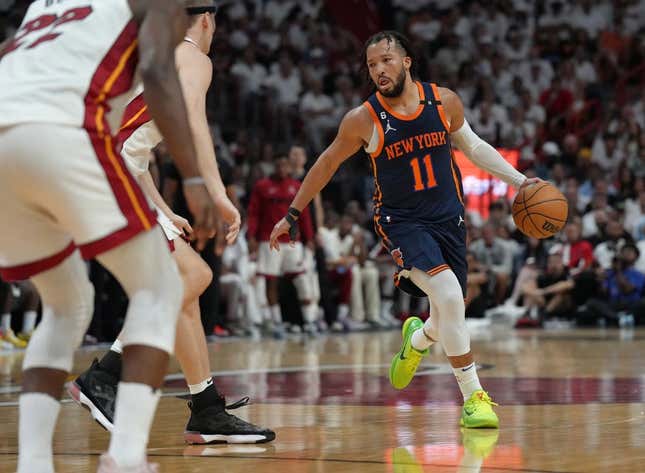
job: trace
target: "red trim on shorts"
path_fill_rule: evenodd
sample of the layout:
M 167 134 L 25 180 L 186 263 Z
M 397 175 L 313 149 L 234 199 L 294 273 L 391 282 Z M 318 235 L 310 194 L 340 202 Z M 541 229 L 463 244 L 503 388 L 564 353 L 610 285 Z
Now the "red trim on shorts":
M 294 278 L 306 273 L 306 271 L 304 270 L 299 272 L 293 272 L 285 273 L 284 272 L 283 277 L 291 278 Z
M 121 147 L 139 127 L 152 120 L 152 118 L 149 113 L 147 105 L 145 102 L 143 94 L 140 94 L 131 101 L 126 107 L 121 127 L 118 134 L 117 141 Z
M 171 253 L 174 253 L 176 249 L 175 247 L 174 240 L 166 240 L 168 241 L 168 245 Z
M 103 238 L 84 244 L 78 246 L 82 256 L 86 260 L 91 259 L 116 247 L 121 245 L 134 237 L 140 233 L 142 233 L 142 229 L 130 226 L 126 226 Z
M 0 275 L 5 282 L 18 281 L 28 279 L 40 273 L 51 269 L 57 266 L 61 263 L 75 251 L 76 245 L 72 242 L 67 247 L 51 256 L 32 262 L 20 265 L 10 267 L 0 268 Z
M 128 170 L 122 157 L 117 150 L 106 116 L 109 111 L 109 100 L 128 91 L 132 86 L 136 67 L 138 63 L 137 37 L 138 31 L 137 25 L 133 20 L 123 30 L 99 65 L 91 81 L 89 89 L 84 101 L 86 107 L 84 125 L 99 162 L 104 170 L 109 183 L 121 211 L 127 222 L 127 226 L 101 239 L 80 246 L 84 258 L 91 258 L 120 244 L 141 232 L 149 230 L 156 225 L 156 214 L 151 208 L 137 182 Z
M 256 276 L 265 277 L 263 278 L 270 279 L 279 279 L 280 277 L 280 276 L 264 274 L 265 273 L 256 273 Z

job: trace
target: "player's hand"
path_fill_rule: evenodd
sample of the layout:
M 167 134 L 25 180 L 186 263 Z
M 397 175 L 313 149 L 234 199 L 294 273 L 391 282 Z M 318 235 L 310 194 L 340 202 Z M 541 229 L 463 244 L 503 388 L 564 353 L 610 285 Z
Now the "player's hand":
M 232 245 L 237 238 L 241 227 L 241 217 L 239 211 L 227 197 L 224 197 L 215 201 L 216 206 L 223 221 L 228 227 L 226 234 L 225 240 L 228 245 Z
M 274 227 L 271 233 L 270 238 L 270 248 L 275 250 L 279 252 L 280 248 L 279 241 L 278 242 L 279 237 L 285 234 L 289 234 L 290 228 L 290 224 L 283 217 Z
M 213 237 L 216 231 L 217 215 L 211 198 L 204 184 L 192 184 L 183 186 L 183 190 L 187 205 L 194 218 L 194 231 L 191 238 L 197 240 L 197 250 L 200 251 L 205 247 L 208 240 Z
M 545 182 L 544 180 L 538 177 L 533 177 L 531 178 L 526 178 L 519 188 L 518 187 L 518 191 L 522 189 L 531 185 L 543 182 Z
M 180 230 L 186 235 L 190 237 L 193 233 L 193 229 L 190 224 L 188 220 L 178 215 L 173 213 L 173 214 L 168 216 L 169 220 Z

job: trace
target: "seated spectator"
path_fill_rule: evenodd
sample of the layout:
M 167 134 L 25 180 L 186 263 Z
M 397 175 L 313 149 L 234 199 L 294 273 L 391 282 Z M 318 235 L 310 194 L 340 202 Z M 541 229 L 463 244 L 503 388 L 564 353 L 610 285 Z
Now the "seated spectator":
M 570 275 L 574 276 L 590 268 L 593 261 L 593 248 L 590 242 L 581 238 L 581 222 L 579 218 L 575 218 L 574 220 L 566 225 L 564 230 L 565 242 L 562 249 L 563 257 L 563 263 L 568 267 Z
M 584 214 L 582 218 L 582 237 L 590 239 L 593 238 L 598 238 L 598 235 L 613 215 L 615 211 L 609 206 L 607 196 L 606 194 L 598 193 L 593 196 L 590 206 L 592 208 Z
M 472 243 L 470 249 L 479 263 L 481 263 L 486 270 L 491 272 L 494 282 L 494 302 L 499 305 L 504 299 L 510 283 L 510 278 L 513 265 L 513 256 L 506 243 L 503 239 L 496 236 L 496 228 L 493 224 L 487 223 L 482 229 L 482 237 Z
M 645 288 L 645 275 L 633 267 L 640 255 L 638 248 L 633 243 L 627 243 L 621 248 L 620 252 L 612 261 L 611 268 L 602 273 L 602 296 L 590 299 L 586 305 L 588 311 L 595 320 L 604 320 L 610 322 L 619 323 L 619 312 L 631 314 L 635 318 L 642 319 L 645 311 L 645 305 L 643 301 L 643 292 Z
M 636 239 L 641 239 L 643 225 L 645 227 L 645 190 L 642 190 L 635 199 L 627 199 L 625 202 L 625 229 Z
M 613 264 L 614 258 L 617 254 L 622 246 L 627 242 L 631 242 L 631 237 L 624 229 L 622 223 L 618 220 L 610 220 L 606 226 L 605 236 L 601 242 L 595 248 L 593 254 L 595 259 L 599 264 L 602 269 L 609 270 Z
M 222 269 L 220 279 L 221 292 L 226 304 L 226 326 L 234 335 L 250 335 L 254 337 L 259 336 L 261 326 L 263 321 L 252 280 L 255 276 L 255 265 L 250 262 L 247 241 L 241 232 L 234 245 L 227 246 L 222 255 Z
M 523 288 L 527 282 L 536 280 L 538 273 L 538 269 L 546 266 L 548 255 L 547 245 L 544 240 L 528 237 L 525 244 L 517 258 L 519 267 L 511 295 L 505 302 L 502 311 L 511 314 L 523 314 L 525 310 L 516 310 L 521 297 Z
M 375 264 L 367 259 L 367 246 L 361 230 L 354 228 L 354 219 L 347 214 L 342 216 L 338 230 L 341 246 L 341 257 L 356 257 L 356 263 L 351 265 L 352 277 L 351 308 L 352 319 L 359 323 L 367 322 L 374 327 L 388 327 L 387 323 L 381 320 L 380 313 L 381 302 L 378 269 Z
M 354 321 L 349 317 L 350 313 L 350 306 L 352 290 L 352 272 L 351 267 L 359 261 L 355 256 L 343 256 L 342 251 L 342 244 L 339 231 L 339 215 L 332 211 L 329 211 L 325 213 L 325 226 L 318 229 L 318 234 L 319 242 L 325 253 L 329 280 L 336 285 L 338 292 L 337 298 L 338 310 L 336 319 L 331 323 L 331 329 L 337 331 L 363 329 L 365 325 Z
M 571 293 L 575 283 L 570 279 L 567 267 L 564 265 L 561 250 L 553 250 L 548 257 L 546 267 L 534 280 L 527 281 L 523 288 L 524 304 L 529 310 L 529 318 L 534 321 L 538 321 L 542 318 L 568 314 L 572 307 Z

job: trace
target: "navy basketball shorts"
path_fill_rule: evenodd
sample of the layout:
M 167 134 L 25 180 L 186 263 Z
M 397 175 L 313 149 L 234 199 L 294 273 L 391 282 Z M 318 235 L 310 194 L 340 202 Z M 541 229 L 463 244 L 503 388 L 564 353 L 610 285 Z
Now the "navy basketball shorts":
M 438 223 L 423 222 L 418 220 L 403 219 L 399 220 L 393 216 L 381 218 L 377 224 L 377 231 L 383 239 L 399 269 L 410 269 L 414 267 L 433 276 L 447 269 L 451 269 L 457 277 L 465 297 L 467 285 L 466 238 L 467 231 L 462 217 L 458 215 L 452 219 Z

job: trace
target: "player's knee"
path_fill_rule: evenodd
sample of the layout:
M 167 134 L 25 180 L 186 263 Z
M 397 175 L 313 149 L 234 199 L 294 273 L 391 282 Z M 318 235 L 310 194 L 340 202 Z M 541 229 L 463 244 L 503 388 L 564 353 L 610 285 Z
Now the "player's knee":
M 88 280 L 77 281 L 66 291 L 62 290 L 57 297 L 51 298 L 51 303 L 45 302 L 42 319 L 33 335 L 23 362 L 23 369 L 38 368 L 49 368 L 70 372 L 72 367 L 74 352 L 80 345 L 91 321 L 94 302 L 94 288 Z M 56 343 L 51 342 L 56 339 Z
M 213 278 L 213 273 L 209 266 L 202 260 L 198 259 L 191 267 L 189 273 L 184 275 L 185 293 L 184 299 L 189 298 L 193 299 L 199 297 L 208 287 L 211 283 Z
M 160 267 L 160 272 L 150 281 L 140 287 L 130 291 L 130 302 L 126 319 L 121 337 L 124 346 L 133 345 L 141 345 L 159 349 L 169 353 L 173 353 L 177 319 L 179 315 L 184 292 L 181 278 L 175 265 L 169 260 L 173 264 Z

